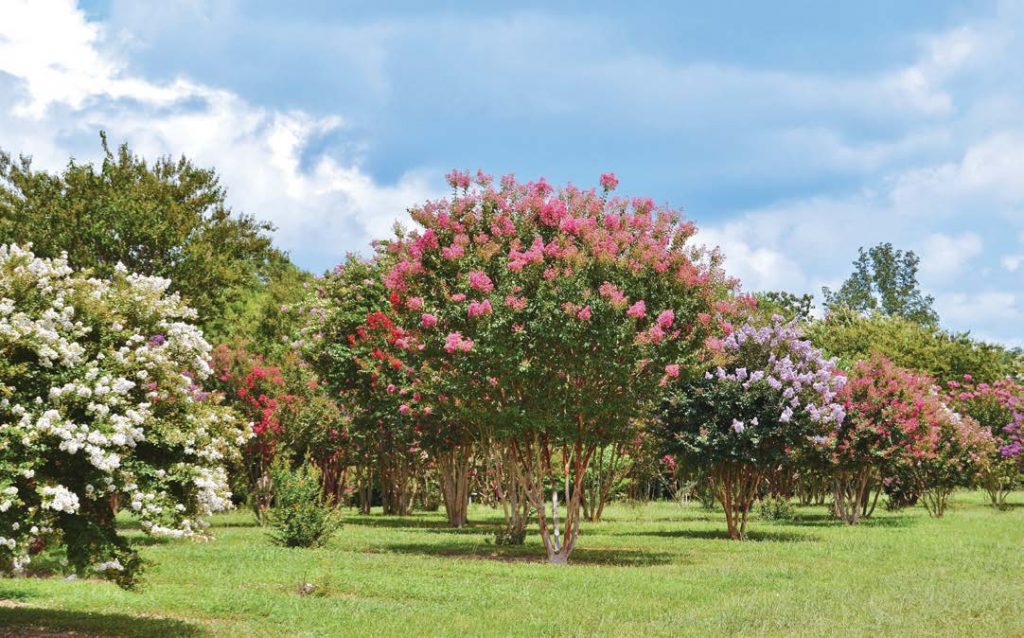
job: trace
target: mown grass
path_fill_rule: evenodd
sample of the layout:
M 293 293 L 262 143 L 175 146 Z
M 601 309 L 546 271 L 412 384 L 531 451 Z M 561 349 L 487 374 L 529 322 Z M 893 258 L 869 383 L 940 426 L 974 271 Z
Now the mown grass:
M 489 541 L 499 517 L 493 510 L 473 508 L 471 529 L 447 530 L 440 514 L 420 514 L 407 518 L 347 515 L 345 526 L 323 550 L 276 548 L 244 511 L 216 517 L 213 543 L 159 542 L 144 547 L 144 556 L 154 562 L 141 592 L 125 592 L 108 583 L 26 578 L 0 581 L 0 635 L 27 626 L 146 638 L 169 636 L 575 635 L 656 636 L 761 635 L 1024 636 L 1024 495 L 1015 493 L 1010 511 L 993 511 L 980 493 L 961 493 L 944 519 L 930 520 L 921 508 L 895 513 L 881 512 L 853 529 L 831 520 L 824 508 L 798 508 L 798 519 L 788 522 L 753 521 L 749 542 L 727 541 L 721 513 L 662 502 L 641 507 L 611 506 L 604 523 L 586 526 L 572 565 L 560 568 L 532 561 L 543 553 L 535 533 L 522 548 L 494 547 Z M 301 581 L 317 585 L 312 596 L 297 593 Z

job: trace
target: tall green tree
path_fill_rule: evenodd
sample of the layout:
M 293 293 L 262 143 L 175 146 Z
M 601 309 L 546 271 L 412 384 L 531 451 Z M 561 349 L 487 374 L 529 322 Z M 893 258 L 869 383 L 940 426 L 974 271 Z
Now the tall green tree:
M 921 292 L 917 279 L 919 259 L 915 252 L 895 249 L 891 243 L 883 243 L 868 249 L 860 248 L 858 258 L 853 262 L 854 271 L 837 292 L 823 287 L 824 305 L 829 312 L 843 306 L 864 314 L 878 312 L 887 316 L 898 317 L 926 325 L 938 324 L 938 316 L 933 308 L 934 298 Z
M 754 293 L 754 297 L 757 301 L 757 308 L 760 314 L 770 317 L 777 314 L 783 317 L 788 321 L 798 321 L 802 323 L 810 321 L 813 304 L 813 295 L 809 294 L 798 295 L 787 291 L 765 291 Z
M 227 310 L 244 302 L 249 292 L 264 283 L 272 267 L 288 260 L 271 243 L 272 225 L 231 211 L 225 201 L 226 192 L 213 169 L 199 168 L 186 158 L 161 157 L 151 163 L 131 152 L 126 144 L 111 150 L 104 134 L 100 134 L 104 156 L 100 165 L 70 161 L 62 172 L 35 171 L 28 156 L 14 157 L 0 150 L 0 243 L 32 244 L 35 254 L 55 258 L 65 251 L 72 266 L 89 269 L 98 276 L 110 276 L 119 262 L 132 271 L 171 279 L 173 288 L 198 312 L 203 329 L 217 331 Z

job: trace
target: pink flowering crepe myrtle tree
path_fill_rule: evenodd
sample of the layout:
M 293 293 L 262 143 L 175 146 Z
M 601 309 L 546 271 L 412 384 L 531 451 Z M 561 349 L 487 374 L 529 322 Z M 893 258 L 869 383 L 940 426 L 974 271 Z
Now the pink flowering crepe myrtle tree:
M 992 434 L 994 445 L 991 457 L 982 472 L 980 479 L 981 486 L 989 493 L 993 508 L 1005 508 L 1007 495 L 1021 485 L 1024 466 L 1024 385 L 1010 378 L 999 380 L 992 383 L 978 383 L 968 374 L 959 381 L 949 381 L 945 389 L 945 400 L 952 409 L 977 421 Z
M 897 366 L 884 356 L 876 354 L 867 360 L 857 362 L 850 371 L 849 378 L 840 395 L 848 414 L 844 422 L 829 439 L 828 446 L 836 515 L 849 525 L 857 524 L 861 517 L 870 515 L 885 480 L 891 481 L 934 452 L 936 430 L 934 425 L 943 414 L 941 402 L 933 391 L 934 381 L 926 375 Z
M 396 238 L 387 248 L 396 262 L 384 281 L 401 299 L 405 327 L 417 327 L 417 338 L 405 344 L 433 361 L 434 391 L 426 394 L 451 421 L 471 425 L 479 440 L 500 441 L 517 479 L 537 513 L 540 532 L 550 563 L 565 564 L 579 537 L 583 479 L 596 449 L 614 442 L 632 440 L 636 423 L 650 415 L 668 382 L 706 363 L 708 338 L 719 332 L 736 304 L 725 299 L 734 283 L 723 277 L 717 253 L 690 244 L 696 228 L 671 209 L 657 206 L 649 199 L 624 199 L 609 196 L 618 183 L 613 174 L 601 176 L 602 191 L 569 186 L 556 190 L 543 180 L 521 184 L 509 175 L 496 184 L 487 175 L 454 172 L 449 175 L 454 197 L 428 203 L 410 212 L 423 229 Z M 564 527 L 560 536 L 556 476 L 563 477 Z M 546 490 L 552 486 L 551 519 L 547 513 Z
M 947 405 L 931 376 L 897 366 L 883 356 L 877 355 L 856 364 L 841 394 L 848 416 L 829 442 L 833 469 L 837 515 L 850 524 L 856 523 L 866 507 L 866 500 L 872 483 L 881 479 L 882 484 L 894 482 L 919 497 L 932 517 L 941 517 L 945 512 L 950 494 L 958 487 L 973 487 L 984 473 L 997 449 L 991 433 L 970 416 L 959 414 Z

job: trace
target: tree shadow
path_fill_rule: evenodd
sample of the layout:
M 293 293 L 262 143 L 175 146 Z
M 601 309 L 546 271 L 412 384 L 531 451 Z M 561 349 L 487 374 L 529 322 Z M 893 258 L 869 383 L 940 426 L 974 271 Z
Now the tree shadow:
M 843 523 L 839 519 L 827 513 L 807 513 L 801 512 L 793 518 L 776 522 L 787 525 L 803 527 L 832 527 L 841 525 Z
M 208 632 L 203 628 L 185 621 L 110 613 L 78 612 L 16 605 L 12 606 L 0 606 L 0 632 L 5 636 L 31 635 L 46 632 L 58 637 L 61 632 L 78 632 L 70 635 L 81 635 L 114 636 L 128 638 L 187 638 L 208 636 Z
M 701 540 L 723 540 L 732 541 L 726 529 L 703 530 L 680 529 L 676 530 L 663 530 L 616 533 L 617 536 L 644 536 L 668 538 L 687 538 Z M 819 542 L 820 538 L 806 534 L 777 531 L 768 531 L 756 529 L 747 531 L 746 542 Z
M 872 517 L 863 519 L 857 524 L 867 527 L 879 527 L 888 528 L 909 527 L 915 525 L 919 519 L 915 517 L 904 515 L 893 515 L 876 518 Z
M 442 520 L 412 517 L 384 517 L 368 515 L 361 515 L 356 517 L 345 517 L 342 524 L 347 525 L 381 528 L 421 530 L 456 533 L 478 533 L 482 531 L 492 531 L 496 528 L 491 523 L 475 523 L 471 521 L 465 528 L 453 528 L 447 522 Z
M 487 560 L 499 562 L 547 564 L 547 559 L 542 548 L 537 546 L 501 547 L 491 545 L 477 546 L 432 545 L 412 544 L 390 544 L 379 549 L 381 553 L 417 554 L 425 556 L 454 558 L 462 560 Z M 671 563 L 675 555 L 665 552 L 642 551 L 628 548 L 576 548 L 570 556 L 570 564 L 583 565 L 635 567 L 660 565 Z

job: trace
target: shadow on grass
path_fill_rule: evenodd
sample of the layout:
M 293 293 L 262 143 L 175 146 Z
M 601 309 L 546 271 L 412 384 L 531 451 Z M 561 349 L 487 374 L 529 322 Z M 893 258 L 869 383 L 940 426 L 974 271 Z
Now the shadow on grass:
M 639 537 L 644 536 L 668 538 L 687 538 L 701 540 L 721 540 L 732 541 L 725 529 L 704 530 L 682 529 L 675 530 L 662 530 L 615 533 L 616 536 L 624 536 Z M 746 542 L 816 542 L 820 540 L 818 537 L 806 534 L 776 531 L 768 531 L 760 529 L 747 530 Z
M 453 528 L 446 521 L 433 518 L 429 519 L 415 516 L 405 517 L 388 517 L 360 515 L 343 518 L 343 525 L 360 526 L 379 528 L 386 528 L 435 531 L 440 533 L 467 534 L 492 533 L 500 527 L 496 521 L 472 521 L 464 528 Z
M 383 546 L 378 553 L 416 554 L 425 556 L 505 562 L 547 564 L 543 548 L 535 546 L 514 547 L 499 547 L 491 545 L 468 546 L 405 544 Z M 666 552 L 639 551 L 627 548 L 579 548 L 574 550 L 570 557 L 570 564 L 585 565 L 636 567 L 669 564 L 675 556 Z
M 233 520 L 225 521 L 221 519 L 215 518 L 212 521 L 212 527 L 216 529 L 230 529 L 235 528 L 239 529 L 254 528 L 260 527 L 255 520 Z M 141 524 L 138 520 L 132 519 L 118 519 L 116 528 L 120 531 L 136 531 L 143 535 Z
M 888 528 L 909 527 L 918 523 L 919 518 L 905 515 L 891 515 L 880 517 L 870 517 L 862 520 L 857 524 L 867 527 L 881 527 Z
M 88 635 L 113 636 L 129 638 L 186 638 L 207 636 L 205 629 L 184 621 L 134 616 L 124 614 L 79 612 L 22 606 L 0 607 L 0 633 L 5 636 L 31 635 L 43 632 L 84 632 Z

